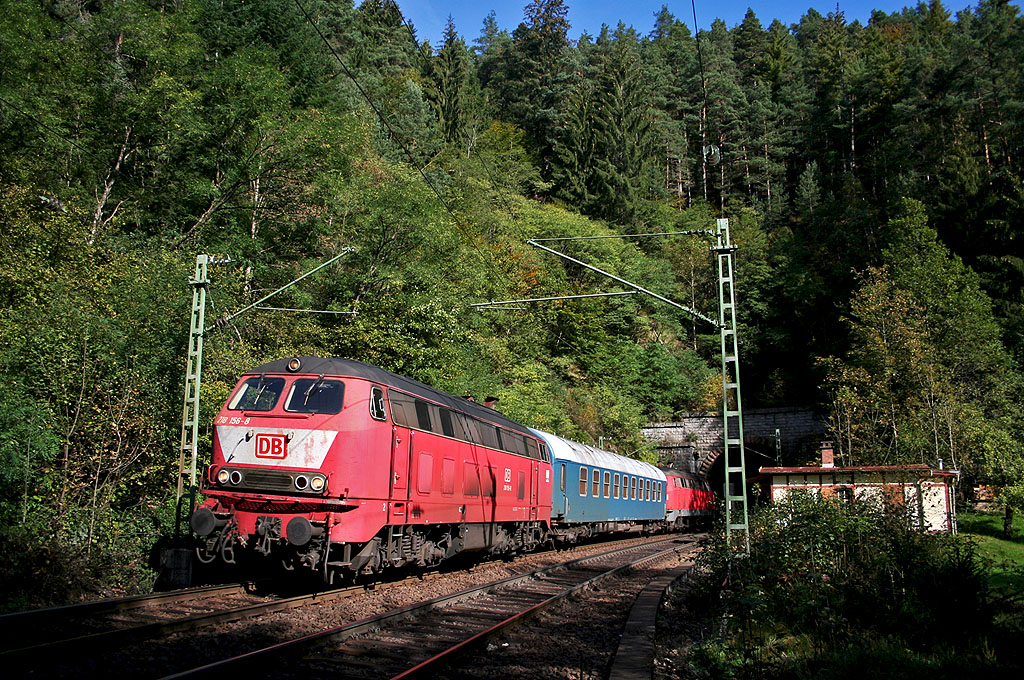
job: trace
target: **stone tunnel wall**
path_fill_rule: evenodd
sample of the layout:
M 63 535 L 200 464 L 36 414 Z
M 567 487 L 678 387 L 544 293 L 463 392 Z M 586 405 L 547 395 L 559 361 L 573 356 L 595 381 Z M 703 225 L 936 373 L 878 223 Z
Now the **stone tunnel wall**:
M 744 441 L 748 461 L 757 461 L 757 467 L 776 465 L 776 429 L 781 447 L 781 465 L 796 464 L 813 460 L 821 442 L 826 436 L 825 422 L 820 415 L 807 408 L 744 409 Z M 658 445 L 661 463 L 682 470 L 707 472 L 722 451 L 723 426 L 721 413 L 685 413 L 678 422 L 652 423 L 641 430 L 644 436 Z

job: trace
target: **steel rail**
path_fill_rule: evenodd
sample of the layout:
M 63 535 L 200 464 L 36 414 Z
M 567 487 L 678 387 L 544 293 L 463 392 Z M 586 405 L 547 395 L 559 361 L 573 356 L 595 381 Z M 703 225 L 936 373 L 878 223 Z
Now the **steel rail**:
M 185 617 L 108 630 L 65 639 L 50 641 L 30 646 L 0 651 L 0 662 L 27 655 L 49 654 L 87 647 L 92 649 L 98 646 L 111 646 L 155 638 L 169 634 L 263 615 L 302 606 L 309 603 L 327 602 L 352 596 L 355 591 L 363 591 L 365 586 L 358 585 L 333 590 L 302 595 L 266 603 L 257 603 L 224 610 L 192 615 Z
M 525 574 L 509 577 L 480 586 L 462 590 L 452 594 L 402 607 L 394 610 L 314 633 L 166 676 L 161 680 L 173 680 L 211 675 L 225 670 L 263 661 L 291 650 L 297 649 L 328 640 L 343 640 L 373 631 L 435 609 L 474 599 L 527 582 L 534 581 L 539 577 L 583 565 L 588 562 L 630 552 L 661 543 L 676 543 L 680 541 L 678 535 L 661 540 L 632 545 L 536 570 Z M 665 554 L 678 551 L 679 547 L 657 554 L 660 558 Z M 617 572 L 630 565 L 624 565 L 611 570 Z M 647 556 L 639 561 L 645 561 L 651 557 Z
M 436 677 L 440 668 L 449 664 L 459 657 L 470 653 L 478 649 L 492 638 L 514 627 L 527 621 L 576 593 L 593 586 L 607 579 L 645 564 L 662 559 L 672 554 L 678 554 L 684 550 L 678 546 L 673 548 L 642 557 L 628 563 L 620 565 L 566 589 L 498 623 L 486 630 L 476 634 L 450 647 L 410 669 L 392 677 L 391 680 L 403 680 L 422 677 Z M 692 543 L 688 543 L 686 547 L 692 547 Z
M 0 615 L 0 630 L 10 627 L 29 625 L 36 625 L 36 621 L 46 621 L 50 619 L 65 619 L 69 617 L 86 616 L 124 611 L 156 604 L 162 604 L 187 601 L 199 598 L 244 591 L 256 582 L 243 582 L 241 583 L 175 590 L 162 593 L 99 600 L 55 607 L 23 611 Z

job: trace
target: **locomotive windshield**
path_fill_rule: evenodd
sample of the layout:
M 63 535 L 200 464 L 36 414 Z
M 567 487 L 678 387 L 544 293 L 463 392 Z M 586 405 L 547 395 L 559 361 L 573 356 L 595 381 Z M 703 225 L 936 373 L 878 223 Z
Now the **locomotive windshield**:
M 293 384 L 285 405 L 285 410 L 292 412 L 330 414 L 335 414 L 341 412 L 343 401 L 344 384 L 340 381 L 326 380 L 321 376 L 317 378 L 307 378 L 297 379 Z
M 270 378 L 263 375 L 247 380 L 241 385 L 228 405 L 228 409 L 233 410 L 258 411 L 269 411 L 273 409 L 283 391 L 285 383 L 283 378 Z

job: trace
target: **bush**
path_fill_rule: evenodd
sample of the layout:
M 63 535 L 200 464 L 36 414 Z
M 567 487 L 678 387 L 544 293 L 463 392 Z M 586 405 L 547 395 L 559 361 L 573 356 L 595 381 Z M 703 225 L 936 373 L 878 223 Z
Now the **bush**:
M 997 644 L 1006 631 L 997 630 L 995 606 L 989 594 L 987 573 L 970 538 L 916 532 L 904 514 L 864 502 L 848 506 L 816 495 L 796 494 L 751 514 L 751 552 L 748 558 L 733 557 L 725 544 L 723 531 L 715 532 L 698 561 L 698 574 L 689 591 L 689 610 L 709 612 L 708 627 L 716 633 L 690 653 L 690 671 L 701 677 L 848 677 L 854 674 L 893 678 L 973 675 L 1010 664 L 1010 650 Z

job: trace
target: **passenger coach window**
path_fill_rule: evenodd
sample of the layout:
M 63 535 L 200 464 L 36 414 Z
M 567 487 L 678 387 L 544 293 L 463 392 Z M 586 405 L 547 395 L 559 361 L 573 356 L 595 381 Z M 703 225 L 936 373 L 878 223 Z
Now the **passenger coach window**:
M 342 410 L 344 386 L 341 381 L 326 380 L 321 376 L 315 379 L 309 378 L 297 379 L 292 385 L 291 390 L 285 405 L 285 410 L 292 412 L 334 414 L 338 413 Z
M 630 482 L 630 490 L 631 500 L 636 500 L 636 491 L 637 481 L 636 477 L 631 477 Z
M 285 380 L 281 378 L 268 378 L 261 376 L 248 379 L 241 385 L 228 405 L 228 409 L 233 410 L 260 411 L 268 411 L 273 409 L 284 389 Z
M 620 498 L 620 490 L 621 478 L 619 473 L 615 473 L 613 480 L 613 498 Z
M 610 487 L 611 473 L 605 470 L 603 481 L 603 495 L 606 499 L 610 497 Z
M 582 497 L 588 496 L 587 495 L 588 473 L 587 468 L 581 466 L 580 470 L 579 481 L 579 495 Z
M 560 466 L 560 490 L 564 492 L 566 488 L 566 466 L 563 462 Z
M 382 421 L 386 420 L 387 416 L 383 389 L 374 385 L 371 389 L 371 394 L 369 402 L 369 406 L 370 414 L 373 419 Z
M 599 497 L 600 493 L 600 470 L 594 469 L 592 477 L 592 495 L 595 497 Z

